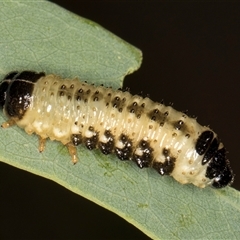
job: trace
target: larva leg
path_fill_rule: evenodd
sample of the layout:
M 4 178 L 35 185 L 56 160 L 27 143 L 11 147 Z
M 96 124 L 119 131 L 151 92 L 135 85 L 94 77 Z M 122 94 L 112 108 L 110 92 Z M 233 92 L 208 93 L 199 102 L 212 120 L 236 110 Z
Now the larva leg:
M 2 123 L 1 127 L 3 128 L 7 128 L 12 126 L 16 124 L 16 123 L 13 119 L 9 119 L 9 120 L 3 123 Z
M 39 152 L 43 152 L 45 148 L 46 138 L 43 138 L 39 136 Z
M 67 147 L 73 163 L 76 164 L 78 160 L 77 157 L 77 150 L 75 146 L 71 143 L 66 144 Z

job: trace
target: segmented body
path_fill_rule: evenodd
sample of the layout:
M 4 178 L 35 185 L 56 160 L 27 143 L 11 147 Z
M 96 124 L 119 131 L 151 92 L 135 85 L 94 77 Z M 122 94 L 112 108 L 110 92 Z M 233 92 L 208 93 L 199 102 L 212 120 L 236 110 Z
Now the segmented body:
M 90 85 L 77 79 L 62 79 L 55 75 L 48 75 L 27 71 L 20 73 L 9 73 L 2 82 L 0 89 L 1 103 L 10 123 L 15 123 L 29 134 L 35 133 L 40 136 L 40 147 L 43 151 L 44 139 L 48 138 L 59 141 L 68 146 L 72 159 L 76 161 L 75 145 L 83 144 L 89 149 L 99 148 L 104 154 L 115 153 L 120 160 L 133 160 L 140 168 L 147 167 L 153 167 L 162 175 L 166 174 L 172 176 L 181 183 L 192 183 L 200 188 L 209 185 L 216 187 L 223 187 L 233 182 L 233 173 L 226 158 L 225 149 L 215 133 L 207 127 L 199 125 L 194 118 L 190 118 L 184 113 L 174 110 L 171 106 L 167 106 L 137 95 L 131 95 L 128 91 L 115 90 L 101 86 Z

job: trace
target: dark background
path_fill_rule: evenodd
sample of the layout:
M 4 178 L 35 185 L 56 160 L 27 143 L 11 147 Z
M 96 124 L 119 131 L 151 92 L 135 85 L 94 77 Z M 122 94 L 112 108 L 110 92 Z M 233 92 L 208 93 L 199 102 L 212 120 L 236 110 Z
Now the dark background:
M 237 175 L 233 187 L 240 190 L 239 150 L 240 128 L 239 106 L 240 56 L 240 5 L 236 3 L 196 3 L 182 2 L 168 3 L 145 1 L 69 1 L 54 0 L 60 5 L 86 18 L 91 19 L 143 51 L 143 63 L 139 71 L 127 77 L 124 85 L 130 87 L 132 93 L 138 93 L 142 90 L 150 95 L 153 100 L 158 101 L 164 99 L 166 103 L 173 102 L 176 109 L 181 110 L 188 109 L 190 114 L 198 116 L 198 121 L 204 125 L 210 125 L 219 135 L 227 148 L 232 167 Z M 51 181 L 0 163 L 0 239 L 149 239 L 143 233 L 114 214 L 86 200 Z

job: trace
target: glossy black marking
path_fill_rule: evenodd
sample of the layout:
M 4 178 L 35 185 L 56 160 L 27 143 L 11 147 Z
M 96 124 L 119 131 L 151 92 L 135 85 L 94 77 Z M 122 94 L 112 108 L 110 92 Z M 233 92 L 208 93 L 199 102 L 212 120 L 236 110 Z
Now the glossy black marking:
M 221 188 L 226 186 L 232 183 L 234 178 L 233 172 L 232 171 L 229 165 L 229 161 L 226 158 L 226 152 L 225 148 L 222 148 L 215 152 L 215 154 L 211 161 L 210 161 L 206 171 L 206 177 L 210 179 L 214 179 L 214 181 L 212 184 L 213 187 L 217 188 Z
M 16 76 L 12 79 L 17 80 L 15 79 L 20 80 L 30 81 L 34 83 L 34 82 L 38 81 L 41 77 L 45 76 L 45 73 L 43 72 L 38 73 L 31 71 L 25 71 L 21 72 L 15 75 Z
M 154 109 L 152 110 L 148 113 L 147 114 L 147 115 L 149 118 L 150 119 L 157 122 L 163 126 L 166 120 L 167 115 L 163 114 L 165 113 L 160 112 L 160 110 L 158 109 Z
M 111 102 L 113 107 L 116 108 L 118 108 L 120 103 L 120 99 L 117 95 L 112 101 L 113 102 Z
M 9 117 L 13 117 L 18 119 L 22 119 L 32 100 L 31 98 L 33 89 L 33 83 L 20 80 L 14 80 L 14 81 L 10 83 L 7 92 L 7 96 L 5 102 L 5 110 Z
M 147 141 L 143 140 L 141 140 L 137 147 L 137 148 L 141 149 L 142 153 L 142 155 L 137 155 L 135 152 L 133 155 L 133 162 L 134 160 L 137 164 L 139 168 L 149 167 L 153 160 L 153 149 Z
M 174 169 L 176 160 L 171 154 L 169 149 L 164 148 L 163 150 L 163 154 L 165 157 L 165 162 L 154 162 L 153 164 L 153 168 L 157 170 L 159 174 L 163 176 L 164 175 L 170 175 Z
M 65 95 L 64 91 L 59 91 L 59 95 L 62 97 Z
M 113 152 L 114 146 L 114 136 L 111 132 L 110 130 L 106 130 L 104 133 L 105 137 L 107 138 L 107 142 L 106 143 L 104 142 L 99 142 L 99 148 L 103 154 L 109 154 Z
M 83 134 L 72 134 L 71 137 L 71 141 L 75 147 L 76 146 L 77 146 L 82 143 L 83 140 L 82 135 Z
M 9 73 L 2 79 L 4 80 L 8 80 L 6 79 L 10 80 L 14 80 L 17 74 L 19 74 L 19 72 L 17 71 L 13 71 Z
M 110 106 L 110 102 L 112 101 L 111 97 L 112 99 L 112 95 L 110 92 L 108 93 L 104 96 L 103 95 L 104 101 L 106 106 Z
M 120 160 L 127 160 L 131 159 L 132 154 L 133 150 L 132 141 L 129 137 L 124 134 L 121 134 L 118 140 L 118 141 L 122 142 L 123 146 L 123 148 L 117 148 L 116 146 L 115 151 L 115 152 L 117 156 Z
M 0 105 L 2 109 L 5 104 L 6 96 L 6 94 L 7 90 L 9 86 L 9 82 L 7 81 L 5 81 L 1 83 L 0 88 Z
M 210 161 L 211 159 L 214 155 L 217 150 L 218 150 L 219 144 L 218 140 L 215 138 L 214 138 L 205 154 L 202 161 L 202 165 L 203 165 Z
M 62 84 L 60 88 L 62 89 L 66 89 L 66 85 L 63 84 L 63 86 Z
M 178 120 L 180 121 L 175 121 L 177 122 L 173 123 L 174 128 L 177 130 L 185 131 L 183 130 L 185 130 L 185 126 L 183 121 L 182 120 Z
M 102 92 L 101 94 L 98 89 L 97 91 L 95 91 L 91 97 L 93 101 L 101 101 L 103 98 Z
M 189 139 L 190 138 L 190 134 L 188 133 L 184 136 Z
M 154 162 L 153 164 L 153 168 L 157 170 L 159 174 L 163 176 L 164 175 L 170 175 L 174 169 L 175 163 L 175 159 L 169 158 L 171 159 L 167 159 L 164 163 L 160 162 Z
M 97 146 L 98 141 L 99 137 L 99 133 L 95 131 L 93 127 L 91 125 L 89 128 L 89 132 L 90 130 L 93 134 L 93 136 L 89 138 L 85 137 L 84 140 L 85 146 L 90 150 L 95 149 Z
M 38 80 L 46 74 L 42 72 L 41 73 L 37 73 L 32 71 L 25 71 L 21 72 L 13 71 L 6 75 L 1 83 L 0 92 L 0 104 L 2 107 L 5 106 L 5 110 L 8 116 L 13 117 L 17 119 L 22 119 L 31 102 L 31 97 L 33 90 L 34 86 L 32 83 L 36 82 Z M 10 81 L 7 80 L 12 80 Z
M 78 88 L 78 92 L 77 90 L 75 94 L 75 99 L 78 101 L 82 101 L 86 102 L 87 98 L 84 90 L 82 89 L 84 88 L 80 88 L 79 90 Z M 84 84 L 81 85 L 84 86 Z
M 127 106 L 128 111 L 131 113 L 136 114 L 134 115 L 138 118 L 140 118 L 143 112 L 143 107 L 140 105 L 135 101 L 134 102 Z
M 203 131 L 199 137 L 198 137 L 195 148 L 197 152 L 199 155 L 203 155 L 206 151 L 210 145 L 214 135 L 212 131 L 204 131 L 204 133 Z
M 122 112 L 123 110 L 126 106 L 126 99 L 124 96 L 119 103 L 117 107 L 119 112 Z

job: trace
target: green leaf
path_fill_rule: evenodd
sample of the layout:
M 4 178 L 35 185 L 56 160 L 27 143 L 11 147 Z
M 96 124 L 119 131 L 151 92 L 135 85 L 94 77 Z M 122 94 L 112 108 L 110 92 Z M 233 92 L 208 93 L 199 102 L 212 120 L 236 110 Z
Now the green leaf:
M 153 239 L 238 239 L 240 232 L 240 193 L 229 187 L 222 190 L 215 190 L 211 188 L 200 189 L 191 185 L 181 185 L 169 177 L 160 177 L 158 173 L 151 169 L 140 170 L 133 162 L 121 162 L 114 155 L 106 156 L 97 151 L 91 151 L 79 146 L 78 153 L 80 160 L 76 165 L 72 164 L 66 147 L 57 142 L 48 141 L 46 149 L 41 155 L 38 151 L 38 140 L 35 135 L 29 136 L 21 129 L 16 126 L 8 129 L 0 129 L 0 161 L 50 179 L 114 212 L 133 224 Z M 53 73 L 66 77 L 72 77 L 79 76 L 81 79 L 96 83 L 101 83 L 118 88 L 125 75 L 132 72 L 138 68 L 141 62 L 141 52 L 137 49 L 105 30 L 95 23 L 77 16 L 49 2 L 43 1 L 22 2 L 18 1 L 1 1 L 0 6 L 0 30 L 1 34 L 0 47 L 0 79 L 9 71 L 27 69 L 49 73 Z M 6 120 L 1 113 L 0 123 Z

